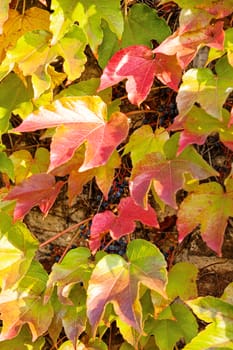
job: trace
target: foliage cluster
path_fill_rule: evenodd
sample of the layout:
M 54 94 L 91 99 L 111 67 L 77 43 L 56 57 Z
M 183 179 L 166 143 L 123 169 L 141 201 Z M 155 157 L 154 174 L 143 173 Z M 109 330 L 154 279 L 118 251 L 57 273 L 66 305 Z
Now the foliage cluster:
M 142 349 L 171 350 L 181 348 L 186 350 L 233 349 L 233 284 L 229 285 L 221 297 L 198 297 L 196 282 L 198 271 L 194 265 L 185 262 L 176 264 L 169 269 L 164 255 L 154 244 L 142 239 L 129 240 L 124 256 L 106 253 L 102 248 L 103 239 L 109 234 L 114 241 L 129 236 L 134 230 L 136 221 L 151 227 L 159 227 L 157 213 L 150 200 L 152 196 L 162 211 L 167 204 L 177 210 L 177 229 L 180 242 L 199 225 L 202 239 L 220 257 L 228 218 L 233 215 L 233 181 L 231 169 L 225 177 L 218 173 L 197 151 L 196 145 L 203 145 L 209 135 L 218 133 L 220 140 L 229 150 L 233 150 L 233 110 L 228 103 L 233 87 L 233 57 L 232 0 L 178 0 L 174 3 L 163 0 L 155 7 L 129 0 L 123 4 L 118 0 L 67 0 L 37 1 L 42 6 L 28 7 L 26 1 L 1 0 L 0 7 L 0 169 L 1 173 L 0 234 L 0 287 L 1 349 L 43 349 L 46 335 L 53 341 L 51 348 L 62 350 L 85 349 L 107 350 L 106 335 L 114 323 L 122 336 L 121 350 Z M 121 193 L 119 203 L 113 210 L 105 210 L 93 216 L 88 247 L 78 247 L 67 252 L 62 261 L 53 265 L 50 274 L 35 258 L 39 243 L 23 222 L 24 216 L 37 205 L 44 215 L 48 213 L 60 192 L 66 185 L 69 204 L 81 193 L 85 184 L 94 178 L 105 199 L 108 199 L 116 171 L 129 153 L 132 165 L 129 181 L 129 196 Z M 112 96 L 112 87 L 122 81 L 126 81 L 125 86 L 129 102 L 140 110 L 149 93 L 154 89 L 168 88 L 175 92 L 178 111 L 173 123 L 166 127 L 157 122 L 156 127 L 144 125 L 132 130 L 132 114 L 127 115 L 121 111 L 121 100 Z M 38 147 L 31 152 L 23 148 L 9 149 L 9 139 L 14 144 L 21 133 L 35 133 L 49 140 L 49 147 Z M 101 77 L 79 82 L 87 60 L 87 45 L 103 70 Z M 165 12 L 179 7 L 179 22 L 176 28 L 171 28 L 163 16 Z M 202 67 L 192 66 L 199 49 L 209 47 L 208 62 Z M 185 198 L 181 201 L 176 194 L 185 191 Z M 65 334 L 65 342 L 60 342 L 60 333 Z M 201 331 L 197 318 L 204 322 Z

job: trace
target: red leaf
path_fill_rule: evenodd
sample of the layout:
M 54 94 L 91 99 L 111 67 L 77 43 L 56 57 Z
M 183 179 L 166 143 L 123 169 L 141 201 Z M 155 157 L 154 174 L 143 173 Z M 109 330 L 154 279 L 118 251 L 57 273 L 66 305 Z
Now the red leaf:
M 135 227 L 135 223 L 134 221 L 138 220 L 147 225 L 154 227 L 158 227 L 158 223 L 156 214 L 153 208 L 149 205 L 147 210 L 136 204 L 131 197 L 127 197 L 122 199 L 118 207 L 118 216 L 114 215 L 111 211 L 107 211 L 95 215 L 92 222 L 91 231 L 90 248 L 94 254 L 100 246 L 101 239 L 109 230 L 111 236 L 114 240 L 118 240 L 121 237 L 130 233 L 134 231 Z
M 155 74 L 163 83 L 176 90 L 178 86 L 177 80 L 179 83 L 181 76 L 181 70 L 177 68 L 177 62 L 175 62 L 175 58 L 166 57 L 163 53 L 154 58 L 154 54 L 152 50 L 146 46 L 142 45 L 136 45 L 120 50 L 111 58 L 103 72 L 99 89 L 99 91 L 103 90 L 127 78 L 126 88 L 130 102 L 134 104 L 139 105 L 145 100 L 153 83 Z M 175 64 L 175 69 L 171 69 L 171 59 L 173 64 Z
M 126 137 L 128 133 L 128 119 L 123 113 L 117 112 L 113 113 L 109 121 L 106 121 L 107 117 L 107 106 L 98 96 L 84 97 L 64 97 L 55 101 L 51 106 L 43 107 L 31 114 L 24 120 L 20 126 L 15 129 L 17 131 L 32 131 L 45 128 L 57 127 L 55 134 L 52 139 L 49 171 L 50 171 L 71 159 L 76 149 L 87 140 L 85 158 L 84 162 L 80 169 L 81 172 L 105 164 L 115 149 Z
M 233 138 L 232 133 L 233 129 L 230 125 L 228 116 L 222 121 L 215 118 L 206 113 L 203 109 L 193 106 L 192 108 L 185 117 L 181 117 L 177 116 L 173 124 L 169 128 L 169 130 L 178 130 L 183 129 L 180 135 L 178 153 L 179 155 L 189 144 L 196 144 L 201 145 L 205 142 L 207 137 L 212 133 L 218 133 L 221 141 L 227 147 L 233 150 Z M 224 114 L 227 114 L 226 110 Z
M 233 203 L 232 194 L 233 182 L 230 178 L 226 184 L 225 182 L 226 192 L 224 191 L 222 186 L 215 182 L 207 183 L 199 185 L 194 191 L 185 198 L 181 205 L 178 215 L 177 226 L 179 234 L 179 240 L 180 242 L 200 224 L 200 231 L 203 239 L 209 247 L 213 250 L 220 256 L 224 237 L 224 234 L 229 216 L 232 216 L 233 210 Z
M 145 99 L 149 92 L 153 82 L 155 73 L 155 61 L 153 57 L 153 51 L 146 46 L 142 45 L 135 45 L 121 50 L 116 53 L 110 60 L 101 77 L 101 82 L 100 86 L 98 90 L 100 91 L 105 89 L 125 79 L 129 79 L 126 84 L 126 89 L 128 93 L 128 97 L 131 103 L 138 105 Z
M 176 192 L 183 187 L 185 180 L 184 173 L 190 173 L 194 178 L 203 179 L 212 175 L 216 175 L 219 174 L 209 167 L 204 167 L 202 163 L 198 164 L 199 160 L 195 159 L 197 155 L 191 148 L 190 153 L 186 155 L 187 159 L 183 158 L 183 154 L 177 158 L 169 160 L 162 159 L 159 153 L 151 153 L 146 155 L 143 160 L 139 161 L 134 168 L 131 178 L 130 187 L 131 195 L 138 204 L 142 206 L 147 204 L 147 194 L 150 188 L 151 184 L 153 184 L 155 190 L 159 197 L 167 204 L 177 209 L 176 198 Z
M 23 219 L 26 214 L 30 211 L 32 207 L 39 205 L 42 212 L 46 215 L 54 203 L 59 192 L 64 183 L 63 181 L 55 182 L 54 176 L 50 174 L 35 174 L 21 183 L 21 184 L 14 187 L 4 199 L 5 200 L 17 200 L 14 212 L 14 220 Z
M 199 30 L 182 33 L 178 30 L 162 42 L 153 52 L 156 54 L 160 53 L 166 55 L 176 55 L 180 66 L 184 69 L 192 60 L 196 54 L 199 48 L 199 45 L 204 44 L 210 47 L 215 48 L 219 50 L 223 50 L 224 37 L 223 22 L 217 22 L 213 25 L 209 25 Z

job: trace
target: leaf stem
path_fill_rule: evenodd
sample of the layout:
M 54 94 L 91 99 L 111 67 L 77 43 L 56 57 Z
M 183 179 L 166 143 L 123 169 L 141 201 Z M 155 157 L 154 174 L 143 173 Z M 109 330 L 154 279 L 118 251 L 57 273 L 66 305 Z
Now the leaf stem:
M 81 225 L 84 224 L 92 219 L 92 217 L 89 217 L 89 218 L 82 221 L 69 227 L 66 229 L 60 232 L 46 241 L 42 243 L 41 243 L 39 247 L 41 248 L 54 241 L 63 235 L 77 228 Z

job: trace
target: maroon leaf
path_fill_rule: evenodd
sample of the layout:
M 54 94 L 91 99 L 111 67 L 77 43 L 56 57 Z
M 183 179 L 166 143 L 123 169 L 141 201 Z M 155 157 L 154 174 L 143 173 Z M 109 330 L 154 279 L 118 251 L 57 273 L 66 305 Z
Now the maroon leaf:
M 58 194 L 64 183 L 63 181 L 55 182 L 55 179 L 53 175 L 43 173 L 45 174 L 37 174 L 33 175 L 29 178 L 24 181 L 19 185 L 15 186 L 3 200 L 17 200 L 16 205 L 14 211 L 14 220 L 23 219 L 26 214 L 30 211 L 32 207 L 39 205 L 42 212 L 46 215 L 54 203 Z
M 134 221 L 138 220 L 147 225 L 154 227 L 158 227 L 158 223 L 156 214 L 153 208 L 149 204 L 147 210 L 136 204 L 131 197 L 127 197 L 122 199 L 118 207 L 118 216 L 114 215 L 111 211 L 107 211 L 95 215 L 92 222 L 91 231 L 90 248 L 94 254 L 100 246 L 101 240 L 104 235 L 109 231 L 112 238 L 115 240 L 134 231 L 135 227 L 135 223 Z

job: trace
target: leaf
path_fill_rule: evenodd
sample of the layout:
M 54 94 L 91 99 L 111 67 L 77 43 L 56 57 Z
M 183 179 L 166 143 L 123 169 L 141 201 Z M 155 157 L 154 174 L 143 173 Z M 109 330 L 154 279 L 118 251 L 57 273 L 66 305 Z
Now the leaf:
M 177 97 L 177 104 L 180 116 L 185 116 L 193 106 L 195 102 L 199 103 L 202 108 L 209 114 L 217 119 L 222 120 L 222 107 L 229 94 L 233 89 L 233 67 L 228 62 L 227 58 L 225 57 L 216 62 L 216 68 L 217 76 L 213 74 L 211 70 L 207 68 L 189 69 L 183 76 L 183 82 L 180 87 Z
M 3 25 L 6 20 L 7 20 L 8 16 L 8 14 L 9 4 L 11 0 L 3 0 L 0 5 L 0 35 L 2 34 L 3 30 Z
M 134 4 L 129 10 L 128 14 L 125 20 L 125 24 L 121 42 L 121 47 L 126 47 L 132 45 L 146 45 L 151 48 L 151 40 L 155 40 L 160 44 L 171 32 L 169 27 L 164 19 L 158 16 L 156 10 L 144 4 Z M 145 28 L 142 32 L 141 28 Z M 147 24 L 145 27 L 145 23 Z
M 123 113 L 117 112 L 111 115 L 110 121 L 106 121 L 107 117 L 107 105 L 97 96 L 86 96 L 84 97 L 64 97 L 57 100 L 51 105 L 41 108 L 28 116 L 19 127 L 16 128 L 15 131 L 32 131 L 45 128 L 57 127 L 55 134 L 52 139 L 51 148 L 50 164 L 49 171 L 50 171 L 68 161 L 73 155 L 77 148 L 87 141 L 86 147 L 85 160 L 79 171 L 83 171 L 100 166 L 105 164 L 115 149 L 126 137 L 128 133 L 128 119 Z
M 149 334 L 154 335 L 157 344 L 160 350 L 173 350 L 177 342 L 181 339 L 182 335 L 181 331 L 178 325 L 175 321 L 168 319 L 158 320 L 150 319 L 150 323 L 148 321 L 145 327 L 145 331 Z
M 200 45 L 204 45 L 216 48 L 221 50 L 223 49 L 224 39 L 223 22 L 217 22 L 213 25 L 211 24 L 205 27 L 198 30 L 189 31 L 182 34 L 179 29 L 166 39 L 155 49 L 153 51 L 155 54 L 158 53 L 171 56 L 176 55 L 178 63 L 183 70 L 192 60 L 196 54 L 198 49 Z
M 179 297 L 184 300 L 197 297 L 197 287 L 196 283 L 198 272 L 198 270 L 196 266 L 190 263 L 186 262 L 181 262 L 174 265 L 171 269 L 168 274 L 168 282 L 166 291 L 170 299 L 174 299 Z
M 233 339 L 232 334 L 233 326 L 232 328 L 233 309 L 232 305 L 218 298 L 210 296 L 200 297 L 191 301 L 187 302 L 188 305 L 197 316 L 198 318 L 207 322 L 213 322 L 206 327 L 204 331 L 200 332 L 184 349 L 187 350 L 200 349 L 200 343 L 202 348 L 207 350 L 216 346 L 217 348 L 222 347 L 227 347 L 230 342 L 232 346 L 232 341 Z
M 28 269 L 38 247 L 38 243 L 36 239 L 32 236 L 26 225 L 20 222 L 13 224 L 11 218 L 4 213 L 0 213 L 0 227 L 1 231 L 0 240 L 0 285 L 2 290 L 10 288 L 20 280 L 24 276 Z M 9 219 L 6 221 L 7 217 Z
M 121 257 L 115 254 L 107 255 L 99 261 L 93 271 L 89 284 L 87 294 L 87 314 L 94 333 L 103 315 L 104 309 L 109 302 L 113 303 L 116 314 L 124 321 L 141 333 L 142 329 L 141 319 L 142 315 L 141 306 L 138 297 L 138 288 L 141 283 L 150 289 L 155 290 L 159 293 L 165 296 L 164 290 L 166 282 L 166 263 L 159 249 L 150 243 L 143 240 L 138 239 L 129 243 L 127 250 L 127 254 L 129 261 L 128 263 Z
M 5 56 L 7 51 L 13 48 L 16 44 L 18 39 L 27 32 L 39 29 L 44 30 L 49 30 L 49 12 L 37 7 L 32 7 L 20 14 L 17 10 L 10 9 L 8 13 L 8 18 L 4 24 L 3 29 L 3 33 L 1 33 L 0 40 L 1 47 L 0 48 L 0 62 Z
M 220 256 L 221 256 L 221 250 L 223 242 L 224 234 L 227 225 L 228 217 L 232 216 L 233 208 L 233 200 L 231 192 L 232 180 L 231 178 L 226 186 L 226 192 L 224 192 L 223 187 L 219 184 L 215 182 L 207 183 L 197 186 L 195 190 L 185 198 L 180 207 L 178 214 L 177 226 L 179 234 L 179 241 L 181 241 L 200 224 L 200 229 L 202 237 L 206 244 Z
M 33 262 L 27 273 L 21 281 L 17 289 L 18 290 L 8 289 L 1 292 L 0 296 L 1 318 L 3 321 L 3 325 L 0 337 L 0 340 L 4 340 L 11 339 L 18 335 L 24 323 L 28 325 L 32 334 L 32 341 L 34 341 L 45 332 L 46 332 L 53 316 L 53 310 L 50 303 L 43 305 L 41 294 L 45 287 L 47 276 L 47 274 L 38 262 Z
M 203 331 L 199 332 L 197 336 L 193 338 L 191 342 L 184 347 L 184 350 L 199 350 L 200 348 L 204 350 L 217 350 L 220 348 L 223 350 L 228 350 L 233 349 L 233 342 L 229 340 L 232 339 L 232 327 L 231 323 L 226 324 L 226 323 L 222 321 L 212 323 L 206 327 Z
M 29 101 L 32 97 L 32 90 L 24 85 L 21 79 L 14 73 L 10 73 L 0 84 L 0 133 L 4 133 L 8 130 L 9 124 L 9 120 L 12 112 L 14 112 L 17 108 L 17 113 L 24 117 L 24 113 L 30 113 L 32 110 L 32 103 Z M 9 91 L 14 91 L 14 99 L 9 92 Z
M 185 304 L 177 302 L 174 303 L 170 305 L 172 313 L 175 318 L 178 325 L 179 326 L 184 338 L 186 343 L 190 342 L 192 338 L 196 336 L 198 333 L 198 325 L 197 321 L 195 317 L 191 311 Z
M 183 117 L 177 116 L 173 124 L 169 128 L 169 130 L 178 130 L 183 129 L 180 135 L 178 153 L 179 155 L 189 144 L 195 144 L 202 145 L 206 140 L 208 136 L 212 133 L 218 133 L 221 141 L 227 147 L 233 150 L 233 146 L 232 127 L 229 127 L 229 113 L 225 110 L 223 110 L 223 122 L 213 117 L 206 113 L 203 109 L 193 106 L 191 110 Z
M 0 152 L 0 172 L 4 174 L 7 174 L 12 181 L 13 181 L 14 177 L 14 169 L 12 161 L 7 157 L 6 153 L 2 152 Z
M 154 134 L 150 125 L 144 125 L 134 131 L 125 147 L 123 155 L 127 154 L 127 153 L 131 152 L 131 159 L 134 167 L 138 161 L 143 159 L 146 154 L 156 152 L 164 153 L 163 148 L 165 143 L 169 138 L 168 132 L 165 129 L 161 128 L 156 129 Z
M 69 294 L 74 284 L 81 282 L 87 287 L 87 283 L 89 279 L 91 271 L 89 265 L 90 251 L 86 248 L 80 247 L 71 250 L 67 253 L 61 263 L 55 263 L 52 268 L 52 272 L 50 273 L 45 294 L 45 302 L 47 302 L 51 296 L 54 287 L 57 286 L 57 291 L 60 302 L 64 304 L 73 304 L 69 298 Z
M 33 175 L 25 180 L 20 184 L 14 187 L 3 200 L 17 200 L 14 212 L 14 220 L 23 219 L 26 214 L 30 211 L 32 207 L 39 205 L 42 212 L 46 215 L 54 203 L 59 192 L 64 184 L 63 180 L 55 183 L 55 178 L 50 174 L 43 173 Z
M 57 55 L 54 48 L 49 48 L 49 42 L 51 38 L 51 34 L 47 31 L 43 30 L 35 30 L 30 32 L 26 32 L 24 35 L 19 38 L 15 47 L 7 51 L 6 61 L 10 64 L 17 64 L 19 68 L 22 72 L 24 76 L 31 76 L 34 92 L 36 98 L 40 96 L 45 90 L 49 89 L 51 83 L 51 79 L 47 72 L 48 65 L 52 62 Z
M 33 174 L 46 172 L 48 168 L 49 164 L 49 151 L 43 147 L 39 147 L 36 151 L 35 154 L 34 159 L 32 158 L 31 153 L 26 150 L 20 150 L 15 152 L 11 154 L 9 158 L 12 162 L 14 167 L 14 174 L 15 172 L 14 180 L 16 184 L 20 183 L 28 177 L 29 177 Z
M 72 81 L 80 77 L 81 74 L 84 70 L 84 66 L 86 62 L 87 58 L 84 52 L 87 42 L 86 37 L 84 33 L 77 25 L 73 25 L 69 31 L 65 35 L 57 44 L 57 49 L 58 53 L 65 59 L 64 65 L 64 70 L 67 75 L 68 79 Z
M 101 20 L 104 19 L 108 24 L 111 31 L 117 35 L 118 39 L 120 39 L 123 31 L 123 18 L 120 6 L 119 0 L 80 0 L 80 6 L 75 14 L 76 19 L 79 23 L 80 27 L 84 30 L 88 39 L 88 42 L 93 52 L 97 54 L 98 45 L 102 43 L 103 35 L 101 25 Z
M 164 83 L 176 90 L 181 76 L 181 71 L 177 65 L 173 57 L 166 56 L 162 54 L 158 54 L 154 59 L 153 51 L 146 46 L 142 45 L 134 45 L 119 51 L 110 59 L 101 76 L 101 83 L 98 91 L 103 90 L 127 78 L 126 88 L 130 102 L 133 104 L 139 105 L 144 101 L 148 94 L 153 83 L 155 75 Z M 169 64 L 169 77 L 167 71 Z M 171 63 L 173 63 L 173 68 Z
M 135 221 L 138 220 L 145 224 L 149 226 L 158 227 L 158 223 L 156 214 L 153 208 L 149 204 L 147 210 L 137 205 L 131 197 L 122 198 L 118 207 L 118 216 L 114 215 L 111 211 L 107 210 L 102 213 L 96 214 L 93 219 L 91 229 L 90 243 L 89 241 L 91 252 L 94 253 L 99 249 L 101 242 L 102 237 L 109 231 L 111 236 L 114 240 L 118 240 L 121 237 L 134 231 L 135 227 Z
M 140 161 L 136 165 L 133 169 L 130 182 L 130 189 L 131 195 L 139 206 L 147 206 L 147 194 L 152 184 L 158 196 L 167 204 L 177 209 L 176 198 L 176 192 L 184 186 L 185 181 L 184 174 L 186 173 L 191 174 L 194 179 L 203 179 L 213 175 L 217 175 L 213 168 L 209 167 L 197 153 L 194 149 L 187 148 L 178 158 L 166 160 L 160 153 L 154 153 L 148 154 Z
M 74 346 L 77 342 L 81 334 L 85 331 L 87 318 L 86 313 L 86 293 L 83 287 L 79 285 L 71 290 L 73 305 L 61 305 L 61 309 L 60 316 L 66 335 L 72 342 Z
M 17 336 L 12 339 L 3 341 L 1 341 L 1 350 L 10 350 L 8 349 L 15 350 L 32 350 L 30 349 L 37 350 L 42 350 L 45 343 L 45 339 L 44 337 L 40 337 L 34 342 L 32 342 L 31 337 L 31 335 L 28 329 L 24 326 L 23 326 L 20 332 Z
M 64 36 L 69 31 L 70 27 L 74 22 L 78 22 L 80 27 L 85 33 L 91 48 L 94 52 L 97 52 L 98 45 L 102 42 L 103 36 L 101 25 L 101 19 L 104 19 L 108 24 L 110 28 L 118 37 L 120 39 L 123 29 L 123 19 L 119 2 L 115 0 L 91 0 L 79 1 L 78 3 L 71 0 L 66 1 L 62 0 L 54 0 L 52 3 L 52 8 L 53 12 L 50 17 L 51 23 L 50 28 L 53 34 L 52 44 L 54 44 Z

